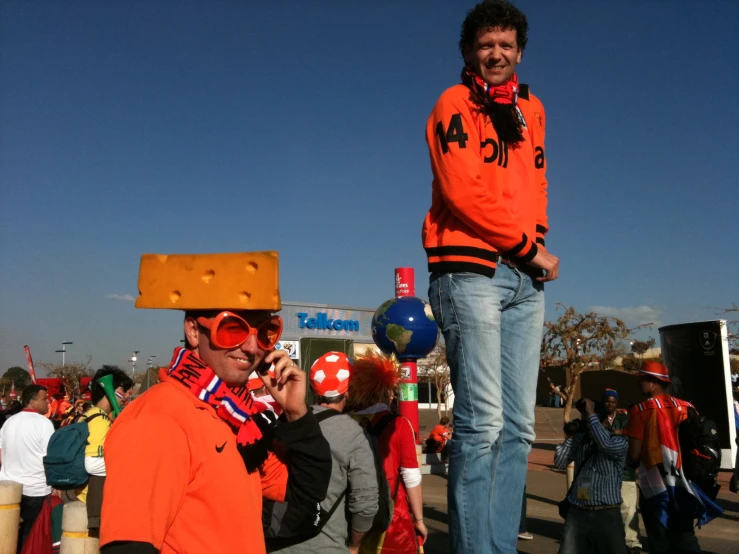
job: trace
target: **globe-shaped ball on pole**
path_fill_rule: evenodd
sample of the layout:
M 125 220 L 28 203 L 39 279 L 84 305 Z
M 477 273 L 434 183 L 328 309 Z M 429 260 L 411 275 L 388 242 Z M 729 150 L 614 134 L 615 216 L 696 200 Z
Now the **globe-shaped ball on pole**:
M 413 296 L 400 296 L 384 302 L 374 314 L 372 321 L 372 336 L 376 345 L 386 354 L 395 354 L 401 363 L 401 377 L 399 385 L 399 413 L 408 419 L 413 427 L 417 443 L 420 443 L 419 426 L 417 366 L 417 360 L 426 357 L 436 345 L 439 337 L 439 330 L 432 313 L 430 305 L 421 299 Z
M 395 354 L 399 360 L 414 360 L 425 358 L 433 349 L 436 345 L 439 337 L 439 330 L 434 318 L 429 304 L 418 297 L 405 296 L 391 299 L 382 304 L 375 313 L 372 320 L 372 336 L 376 345 L 386 354 Z

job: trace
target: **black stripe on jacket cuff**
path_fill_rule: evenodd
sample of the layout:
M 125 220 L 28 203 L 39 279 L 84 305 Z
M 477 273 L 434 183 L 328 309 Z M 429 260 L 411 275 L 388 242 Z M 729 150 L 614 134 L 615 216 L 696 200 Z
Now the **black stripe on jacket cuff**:
M 536 243 L 532 243 L 529 251 L 523 256 L 513 256 L 512 258 L 516 263 L 521 264 L 526 264 L 530 262 L 537 255 L 538 251 L 538 247 Z
M 536 242 L 538 244 L 545 246 L 545 239 L 542 237 L 537 237 Z
M 537 223 L 536 228 L 536 233 L 543 235 L 544 235 L 548 232 L 548 228 L 542 225 L 538 225 Z
M 523 233 L 521 242 L 519 243 L 513 248 L 509 250 L 504 253 L 504 257 L 509 258 L 516 258 L 519 253 L 526 248 L 529 243 L 529 239 L 525 233 Z

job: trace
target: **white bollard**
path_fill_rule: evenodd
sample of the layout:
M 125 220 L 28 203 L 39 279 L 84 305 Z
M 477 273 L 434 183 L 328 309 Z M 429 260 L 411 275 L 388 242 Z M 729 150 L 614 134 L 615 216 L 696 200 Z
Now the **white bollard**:
M 87 509 L 86 504 L 80 501 L 75 501 L 64 505 L 62 521 L 62 533 L 60 550 L 60 554 L 99 554 L 99 539 L 88 536 L 87 519 Z
M 0 554 L 16 554 L 19 531 L 20 513 L 20 504 L 22 493 L 22 484 L 6 480 L 0 482 Z

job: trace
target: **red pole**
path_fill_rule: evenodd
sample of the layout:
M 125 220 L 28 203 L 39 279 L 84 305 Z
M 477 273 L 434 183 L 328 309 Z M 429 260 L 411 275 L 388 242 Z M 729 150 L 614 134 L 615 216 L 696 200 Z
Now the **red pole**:
M 414 275 L 414 268 L 395 268 L 395 294 L 396 298 L 406 296 L 415 296 Z
M 417 364 L 415 360 L 401 360 L 401 377 L 399 385 L 399 409 L 400 415 L 407 418 L 410 422 L 414 431 L 417 443 L 420 444 L 418 398 Z M 415 296 L 414 273 L 414 268 L 395 268 L 395 283 L 396 297 Z

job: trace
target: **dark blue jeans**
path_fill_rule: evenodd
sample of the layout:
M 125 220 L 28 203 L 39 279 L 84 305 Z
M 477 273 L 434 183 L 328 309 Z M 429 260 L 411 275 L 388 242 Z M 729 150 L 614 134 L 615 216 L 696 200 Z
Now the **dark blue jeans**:
M 527 532 L 527 514 L 526 516 L 527 508 L 526 488 L 524 485 L 524 492 L 522 502 L 521 514 L 520 518 L 519 529 L 519 534 Z
M 694 531 L 694 521 L 692 517 L 687 517 L 682 520 L 672 517 L 672 525 L 669 530 L 663 526 L 657 515 L 652 512 L 649 505 L 640 497 L 640 509 L 649 544 L 649 554 L 667 554 L 702 553 L 701 549 Z
M 618 507 L 595 511 L 582 509 L 573 506 L 569 509 L 565 525 L 564 535 L 558 554 L 624 554 L 626 550 L 624 528 L 622 517 Z

